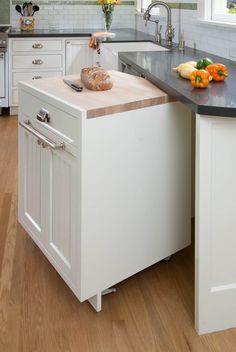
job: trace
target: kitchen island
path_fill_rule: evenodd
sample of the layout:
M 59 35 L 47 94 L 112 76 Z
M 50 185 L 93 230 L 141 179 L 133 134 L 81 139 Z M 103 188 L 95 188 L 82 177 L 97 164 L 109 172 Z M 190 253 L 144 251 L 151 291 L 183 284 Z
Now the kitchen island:
M 190 200 L 191 158 L 191 112 L 184 106 L 144 79 L 114 71 L 110 73 L 115 85 L 110 91 L 94 92 L 85 89 L 79 94 L 64 84 L 61 77 L 24 82 L 20 83 L 19 140 L 19 221 L 75 294 L 80 301 L 88 300 L 98 312 L 102 309 L 102 293 L 115 284 L 182 249 L 190 244 L 191 232 L 191 204 Z M 66 78 L 79 80 L 78 75 Z
M 195 327 L 200 334 L 224 329 L 236 326 L 236 259 L 235 255 L 236 241 L 236 186 L 235 181 L 236 165 L 235 161 L 236 143 L 236 63 L 207 53 L 186 48 L 185 52 L 181 53 L 175 50 L 168 52 L 153 52 L 121 53 L 120 58 L 123 63 L 133 66 L 135 70 L 169 94 L 187 106 L 196 114 L 196 145 L 195 164 L 196 170 L 195 195 Z M 182 79 L 172 69 L 181 63 L 202 58 L 209 57 L 215 62 L 221 62 L 228 66 L 229 76 L 225 82 L 213 82 L 205 89 L 193 89 L 188 80 Z
M 189 116 L 190 111 L 196 113 L 196 153 L 195 157 L 196 171 L 196 186 L 195 193 L 196 197 L 195 216 L 196 220 L 195 239 L 195 325 L 198 333 L 204 333 L 236 326 L 236 309 L 234 304 L 236 297 L 236 261 L 234 257 L 234 249 L 236 244 L 235 227 L 236 229 L 235 210 L 236 188 L 234 184 L 236 141 L 235 143 L 236 115 L 236 66 L 234 62 L 197 50 L 187 48 L 183 54 L 175 49 L 169 52 L 155 52 L 119 53 L 121 61 L 135 68 L 138 73 L 146 78 L 185 106 L 185 113 Z M 182 62 L 199 59 L 208 55 L 215 61 L 223 62 L 228 66 L 230 75 L 225 83 L 211 83 L 208 88 L 204 90 L 192 89 L 188 81 L 180 78 L 172 69 Z M 36 31 L 32 33 L 12 32 L 9 37 L 13 38 L 32 37 L 90 36 L 93 31 L 74 30 L 70 31 Z M 131 30 L 121 30 L 115 38 L 110 38 L 109 41 L 152 41 L 153 37 Z M 184 107 L 179 102 L 177 108 Z

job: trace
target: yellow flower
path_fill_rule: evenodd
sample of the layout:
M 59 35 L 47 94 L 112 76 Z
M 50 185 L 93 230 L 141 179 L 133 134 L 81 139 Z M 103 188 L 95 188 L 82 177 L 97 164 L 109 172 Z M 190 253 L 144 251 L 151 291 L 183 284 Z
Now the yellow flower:
M 100 5 L 119 5 L 121 1 L 119 0 L 97 0 Z

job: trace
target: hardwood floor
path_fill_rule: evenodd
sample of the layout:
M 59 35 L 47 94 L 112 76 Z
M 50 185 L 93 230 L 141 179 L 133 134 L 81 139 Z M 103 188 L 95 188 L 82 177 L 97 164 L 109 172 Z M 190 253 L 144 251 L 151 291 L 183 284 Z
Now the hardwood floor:
M 193 263 L 193 248 L 188 248 L 174 255 L 171 261 L 159 263 L 117 285 L 117 293 L 106 296 L 103 301 L 103 311 L 96 314 L 87 302 L 80 303 L 23 229 L 17 222 L 17 119 L 13 117 L 0 117 L 0 352 L 190 352 L 236 352 L 236 329 L 229 330 L 199 337 L 196 333 L 193 326 L 193 286 L 194 282 Z

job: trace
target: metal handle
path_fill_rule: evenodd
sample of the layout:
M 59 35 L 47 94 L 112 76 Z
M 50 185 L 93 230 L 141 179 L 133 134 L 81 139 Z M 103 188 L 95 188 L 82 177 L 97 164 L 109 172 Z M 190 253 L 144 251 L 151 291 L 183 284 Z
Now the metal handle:
M 38 43 L 36 43 L 32 45 L 32 48 L 35 49 L 39 49 L 43 48 L 43 45 Z
M 135 75 L 141 77 L 145 77 L 142 74 L 137 71 L 129 64 L 127 64 L 123 62 L 121 62 L 123 67 L 122 68 L 122 72 L 126 73 L 133 72 L 134 74 Z
M 41 143 L 44 148 L 47 146 L 53 149 L 54 150 L 59 150 L 57 149 L 65 150 L 65 143 L 63 142 L 57 144 L 53 142 L 46 137 L 44 136 L 32 127 L 29 121 L 24 122 L 20 121 L 19 124 L 22 127 L 26 130 L 33 135 L 38 138 L 38 142 L 39 146 Z
M 43 64 L 43 61 L 40 59 L 34 59 L 32 62 L 32 64 L 39 65 Z
M 41 76 L 34 76 L 32 79 L 33 80 L 40 79 L 44 78 Z
M 43 108 L 42 107 L 36 117 L 38 121 L 39 120 L 41 122 L 45 123 L 49 123 L 50 121 L 50 115 L 48 111 L 45 109 Z

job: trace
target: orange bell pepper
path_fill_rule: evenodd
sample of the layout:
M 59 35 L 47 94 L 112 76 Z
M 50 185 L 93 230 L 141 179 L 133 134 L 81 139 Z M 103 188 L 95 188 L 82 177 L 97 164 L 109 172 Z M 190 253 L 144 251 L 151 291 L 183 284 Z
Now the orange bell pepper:
M 191 82 L 192 86 L 198 88 L 206 88 L 208 85 L 211 79 L 210 73 L 208 71 L 204 70 L 196 70 L 191 73 L 189 77 Z
M 207 66 L 206 69 L 210 74 L 212 76 L 213 80 L 218 81 L 224 81 L 228 75 L 227 67 L 226 66 L 222 64 L 216 63 L 217 64 L 212 64 Z

